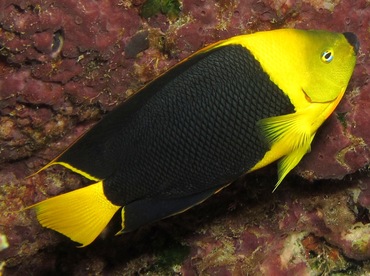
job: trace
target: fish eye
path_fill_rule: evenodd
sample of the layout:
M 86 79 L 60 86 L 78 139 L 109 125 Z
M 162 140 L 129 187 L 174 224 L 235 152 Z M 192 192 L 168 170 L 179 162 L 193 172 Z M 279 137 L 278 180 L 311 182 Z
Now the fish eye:
M 330 63 L 333 59 L 334 58 L 334 54 L 332 50 L 327 50 L 323 52 L 321 56 L 321 60 L 326 63 Z

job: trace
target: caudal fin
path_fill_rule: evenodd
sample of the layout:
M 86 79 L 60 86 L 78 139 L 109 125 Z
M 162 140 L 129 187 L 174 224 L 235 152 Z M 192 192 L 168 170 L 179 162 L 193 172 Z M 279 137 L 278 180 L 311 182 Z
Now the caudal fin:
M 28 209 L 35 209 L 38 220 L 42 226 L 52 229 L 68 237 L 72 240 L 81 244 L 81 247 L 87 246 L 96 239 L 96 238 L 105 228 L 113 216 L 121 206 L 114 205 L 105 197 L 103 190 L 103 181 L 100 182 L 48 199 L 27 208 Z

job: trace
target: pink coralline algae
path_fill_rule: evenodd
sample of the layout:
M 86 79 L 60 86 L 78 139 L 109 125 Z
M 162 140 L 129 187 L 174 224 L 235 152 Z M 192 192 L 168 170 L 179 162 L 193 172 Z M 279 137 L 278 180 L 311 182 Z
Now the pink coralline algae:
M 148 18 L 140 17 L 145 0 L 88 1 L 84 0 L 37 1 L 3 0 L 0 4 L 0 209 L 0 245 L 8 245 L 0 250 L 0 274 L 9 275 L 29 274 L 34 275 L 46 274 L 193 275 L 363 275 L 370 273 L 370 150 L 370 83 L 370 6 L 367 0 L 309 1 L 241 1 L 179 0 L 181 11 L 168 17 L 160 8 L 158 13 Z M 56 167 L 27 178 L 62 151 L 107 112 L 156 76 L 203 46 L 234 35 L 286 27 L 309 29 L 326 29 L 341 32 L 351 31 L 358 35 L 361 45 L 355 70 L 344 99 L 316 136 L 310 152 L 277 190 L 271 194 L 277 177 L 274 165 L 243 178 L 204 203 L 185 213 L 119 237 L 113 235 L 119 228 L 119 217 L 115 218 L 97 241 L 87 248 L 79 249 L 68 239 L 39 225 L 33 213 L 21 209 L 41 200 L 86 185 L 86 180 L 64 169 Z M 173 4 L 175 0 L 161 1 L 161 5 Z

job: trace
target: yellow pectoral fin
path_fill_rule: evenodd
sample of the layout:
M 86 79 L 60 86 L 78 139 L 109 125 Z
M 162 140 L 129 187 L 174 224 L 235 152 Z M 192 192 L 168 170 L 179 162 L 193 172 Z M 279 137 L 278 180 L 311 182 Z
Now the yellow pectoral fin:
M 298 148 L 303 147 L 311 142 L 311 123 L 308 116 L 303 113 L 295 113 L 267 118 L 260 120 L 259 123 L 264 135 L 267 139 L 270 145 L 273 145 L 277 143 L 282 143 L 282 146 L 290 152 Z
M 285 177 L 300 161 L 306 153 L 310 151 L 310 146 L 311 142 L 308 142 L 310 143 L 304 145 L 304 146 L 297 149 L 292 152 L 281 159 L 278 163 L 278 181 L 275 185 L 273 192 L 277 189 L 280 184 Z M 312 140 L 314 136 L 314 134 L 311 139 L 312 142 Z
M 262 119 L 259 123 L 260 126 L 264 135 L 271 146 L 271 151 L 266 154 L 270 160 L 282 158 L 279 162 L 278 171 L 279 178 L 274 190 L 277 188 L 284 178 L 299 162 L 302 158 L 310 149 L 310 145 L 313 139 L 314 135 L 312 132 L 312 118 L 306 113 L 301 112 L 301 113 L 296 112 L 296 113 Z
M 27 208 L 35 210 L 39 221 L 42 226 L 52 229 L 68 237 L 72 240 L 81 244 L 81 247 L 86 246 L 95 240 L 98 235 L 102 232 L 113 216 L 121 206 L 113 205 L 105 196 L 103 190 L 103 182 L 101 181 L 89 186 L 66 193 L 43 201 Z

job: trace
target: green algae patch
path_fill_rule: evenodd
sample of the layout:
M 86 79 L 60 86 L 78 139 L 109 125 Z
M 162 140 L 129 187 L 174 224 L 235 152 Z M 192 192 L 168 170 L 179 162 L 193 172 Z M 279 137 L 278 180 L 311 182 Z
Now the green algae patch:
M 175 19 L 179 16 L 181 4 L 178 0 L 147 0 L 143 5 L 141 11 L 141 16 L 145 18 L 148 18 L 153 16 L 159 13 L 161 13 L 165 15 L 170 19 Z
M 173 273 L 178 273 L 181 266 L 185 259 L 189 256 L 190 252 L 190 247 L 183 244 L 171 238 L 170 240 L 166 239 L 160 239 L 154 242 L 152 246 L 154 247 L 155 262 L 152 265 L 147 271 L 163 274 L 161 275 L 173 275 Z

